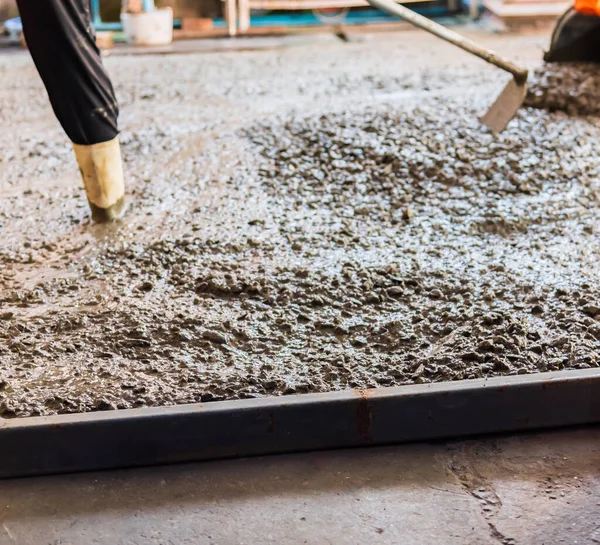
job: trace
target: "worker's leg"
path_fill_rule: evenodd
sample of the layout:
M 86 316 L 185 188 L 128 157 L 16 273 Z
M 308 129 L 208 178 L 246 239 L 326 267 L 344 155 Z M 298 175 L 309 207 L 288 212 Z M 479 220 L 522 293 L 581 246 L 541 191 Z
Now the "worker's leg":
M 100 53 L 95 43 L 95 34 L 91 25 L 90 0 L 17 0 L 27 45 L 48 93 L 54 111 L 59 121 L 72 142 L 82 175 L 94 219 L 109 220 L 120 215 L 124 208 L 124 190 L 122 166 L 117 128 L 118 106 L 110 79 L 103 66 Z

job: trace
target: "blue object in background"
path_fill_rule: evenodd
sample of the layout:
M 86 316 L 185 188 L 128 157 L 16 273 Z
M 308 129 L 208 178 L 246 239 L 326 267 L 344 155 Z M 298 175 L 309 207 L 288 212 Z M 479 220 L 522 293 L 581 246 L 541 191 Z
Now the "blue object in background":
M 91 0 L 91 10 L 92 22 L 95 29 L 99 31 L 118 31 L 122 30 L 122 26 L 120 22 L 103 22 L 100 13 L 100 0 Z M 154 0 L 143 0 L 143 4 L 142 6 L 144 11 L 155 11 L 155 4 Z
M 312 12 L 297 12 L 284 14 L 278 13 L 251 17 L 251 27 L 288 26 L 293 27 L 307 25 L 317 25 L 323 23 Z M 357 25 L 378 22 L 382 22 L 398 20 L 400 19 L 378 10 L 373 9 L 369 10 L 351 11 L 346 15 L 342 25 Z M 448 14 L 447 8 L 440 6 L 431 6 L 418 9 L 410 8 L 422 15 L 429 17 L 443 16 Z
M 255 27 L 286 26 L 292 27 L 297 26 L 323 24 L 312 12 L 296 12 L 294 13 L 258 15 L 251 18 L 251 25 Z M 377 10 L 361 10 L 357 11 L 350 11 L 345 18 L 343 24 L 347 25 L 398 20 L 397 18 Z M 121 22 L 103 22 L 100 13 L 100 0 L 91 0 L 92 12 L 92 22 L 97 31 L 118 31 L 122 30 Z M 425 6 L 421 8 L 414 9 L 417 13 L 429 17 L 436 17 L 448 15 L 448 8 L 441 6 Z M 150 11 L 154 8 L 154 0 L 143 0 L 144 11 Z M 212 21 L 215 28 L 222 28 L 227 25 L 223 19 L 219 18 Z M 174 28 L 180 28 L 180 21 L 174 20 Z
M 8 33 L 8 38 L 11 43 L 19 43 L 22 30 L 22 25 L 20 17 L 7 20 L 2 23 L 4 27 Z

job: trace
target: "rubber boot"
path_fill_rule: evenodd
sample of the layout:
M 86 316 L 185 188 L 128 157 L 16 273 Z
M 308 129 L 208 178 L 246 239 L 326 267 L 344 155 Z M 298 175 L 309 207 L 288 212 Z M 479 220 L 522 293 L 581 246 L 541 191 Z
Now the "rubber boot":
M 113 221 L 121 217 L 126 209 L 126 203 L 124 189 L 123 169 L 119 142 L 117 137 L 110 141 L 91 145 L 83 145 L 73 144 L 73 146 L 85 188 L 88 201 L 90 205 L 93 220 L 99 222 L 106 222 Z

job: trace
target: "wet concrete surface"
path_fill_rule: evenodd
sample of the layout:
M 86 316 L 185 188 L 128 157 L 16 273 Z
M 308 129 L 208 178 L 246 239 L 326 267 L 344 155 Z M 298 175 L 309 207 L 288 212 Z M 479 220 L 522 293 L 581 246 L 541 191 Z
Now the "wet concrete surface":
M 0 414 L 5 417 L 85 411 L 441 381 L 552 370 L 596 367 L 600 335 L 600 295 L 598 285 L 598 129 L 596 117 L 579 118 L 537 109 L 523 109 L 500 137 L 494 138 L 476 121 L 507 79 L 502 73 L 419 32 L 375 36 L 359 44 L 324 44 L 274 52 L 107 59 L 122 107 L 122 144 L 132 203 L 128 216 L 117 225 L 91 225 L 72 153 L 52 114 L 29 59 L 24 54 L 0 58 L 0 124 L 0 187 Z M 540 63 L 540 37 L 477 37 L 482 42 L 533 67 Z
M 529 79 L 529 92 L 525 104 L 532 107 L 548 109 L 552 111 L 562 111 L 572 115 L 600 115 L 600 107 L 597 98 L 600 94 L 600 66 L 595 63 L 546 63 L 537 68 Z
M 0 544 L 5 545 L 142 545 L 327 544 L 480 545 L 597 544 L 600 540 L 600 432 L 590 429 L 457 442 L 422 444 L 234 460 L 176 466 L 3 481 L 0 490 Z

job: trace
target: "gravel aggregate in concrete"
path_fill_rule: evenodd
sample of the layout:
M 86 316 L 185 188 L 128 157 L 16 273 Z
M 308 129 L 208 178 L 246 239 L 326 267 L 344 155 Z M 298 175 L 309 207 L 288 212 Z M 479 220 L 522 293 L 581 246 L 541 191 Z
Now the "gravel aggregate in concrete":
M 72 154 L 51 113 L 29 60 L 21 55 L 0 58 L 0 122 L 10 129 L 0 134 L 0 340 L 0 415 L 5 417 L 87 411 L 430 382 L 597 366 L 600 343 L 598 140 L 596 119 L 525 108 L 497 139 L 476 120 L 502 86 L 502 75 L 471 57 L 440 54 L 434 39 L 408 32 L 356 44 L 339 44 L 279 52 L 108 59 L 122 106 L 122 144 L 133 207 L 123 222 L 108 226 L 91 225 Z M 509 54 L 535 42 L 527 38 L 488 38 L 489 45 Z
M 598 99 L 600 95 L 600 65 L 592 63 L 545 63 L 536 69 L 529 80 L 529 89 L 525 104 L 532 107 L 547 109 L 551 111 L 563 111 L 571 115 L 600 115 L 600 105 Z

